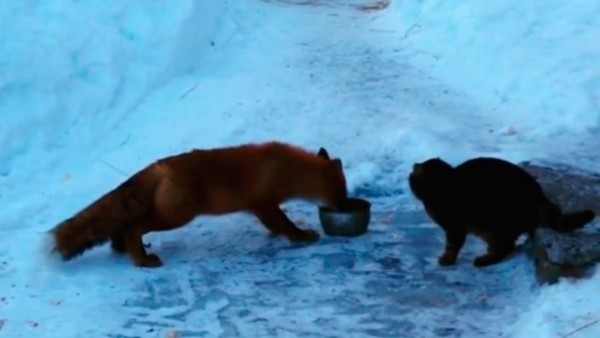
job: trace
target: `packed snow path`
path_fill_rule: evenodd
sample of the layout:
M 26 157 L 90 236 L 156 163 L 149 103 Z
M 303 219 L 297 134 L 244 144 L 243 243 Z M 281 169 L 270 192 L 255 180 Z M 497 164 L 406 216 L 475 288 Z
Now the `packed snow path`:
M 437 258 L 443 247 L 443 234 L 427 220 L 420 208 L 410 201 L 410 197 L 403 194 L 395 197 L 371 198 L 374 205 L 370 233 L 354 239 L 324 237 L 312 246 L 295 247 L 282 239 L 269 239 L 260 224 L 243 215 L 205 220 L 177 232 L 148 237 L 149 250 L 160 254 L 166 266 L 152 271 L 134 268 L 128 259 L 112 255 L 107 247 L 90 253 L 50 274 L 37 272 L 34 280 L 24 285 L 15 280 L 16 274 L 5 271 L 4 276 L 13 279 L 16 296 L 5 296 L 10 332 L 27 336 L 39 331 L 55 332 L 57 337 L 67 332 L 77 332 L 74 336 L 147 337 L 163 337 L 170 332 L 178 332 L 183 337 L 451 337 L 504 336 L 507 327 L 498 324 L 515 321 L 518 316 L 514 311 L 527 301 L 533 285 L 532 265 L 521 252 L 507 263 L 483 270 L 474 268 L 470 262 L 486 248 L 476 240 L 470 240 L 455 267 L 439 268 Z M 301 226 L 319 229 L 315 207 L 293 202 L 286 209 Z M 39 309 L 32 314 L 24 306 Z

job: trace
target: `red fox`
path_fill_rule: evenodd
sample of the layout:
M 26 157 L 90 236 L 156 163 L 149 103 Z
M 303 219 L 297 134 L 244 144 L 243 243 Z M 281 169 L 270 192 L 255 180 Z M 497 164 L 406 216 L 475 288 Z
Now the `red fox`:
M 182 227 L 200 215 L 220 215 L 236 212 L 248 212 L 255 215 L 273 236 L 283 235 L 292 243 L 310 243 L 319 240 L 318 232 L 298 228 L 280 208 L 280 204 L 293 199 L 305 199 L 336 207 L 347 198 L 346 180 L 340 158 L 331 159 L 324 148 L 320 148 L 317 155 L 295 146 L 279 142 L 262 143 L 203 150 L 195 150 L 161 159 L 147 166 L 70 218 L 66 219 L 49 231 L 53 242 L 52 252 L 58 252 L 63 260 L 69 260 L 94 247 L 110 241 L 113 251 L 128 254 L 136 267 L 160 267 L 163 263 L 156 254 L 147 253 L 142 242 L 142 236 L 149 232 L 169 230 Z

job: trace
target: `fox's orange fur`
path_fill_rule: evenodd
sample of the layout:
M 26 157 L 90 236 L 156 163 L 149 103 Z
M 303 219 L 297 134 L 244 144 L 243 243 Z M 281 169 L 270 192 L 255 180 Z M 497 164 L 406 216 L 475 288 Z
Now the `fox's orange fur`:
M 346 183 L 341 161 L 337 159 L 330 159 L 325 149 L 321 148 L 317 155 L 291 145 L 277 142 L 204 150 L 196 150 L 158 160 L 138 172 L 117 187 L 51 230 L 54 241 L 54 248 L 64 260 L 70 259 L 97 245 L 111 241 L 112 248 L 118 252 L 128 253 L 136 266 L 155 267 L 163 265 L 158 255 L 147 253 L 142 242 L 142 236 L 149 232 L 170 230 L 184 226 L 200 215 L 220 215 L 243 211 L 251 213 L 274 235 L 284 235 L 292 242 L 314 242 L 320 237 L 316 231 L 299 229 L 280 209 L 280 204 L 292 199 L 310 199 L 334 207 L 347 197 Z

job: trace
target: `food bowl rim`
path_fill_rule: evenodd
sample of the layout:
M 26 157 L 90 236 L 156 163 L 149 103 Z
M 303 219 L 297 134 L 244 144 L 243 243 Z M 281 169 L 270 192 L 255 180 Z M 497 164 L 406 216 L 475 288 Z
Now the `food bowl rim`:
M 357 197 L 350 197 L 345 200 L 352 200 L 357 201 L 365 206 L 366 207 L 350 211 L 342 212 L 344 211 L 336 211 L 335 209 L 325 206 L 319 206 L 319 211 L 324 213 L 335 214 L 350 214 L 355 213 L 370 212 L 370 209 L 372 205 L 368 200 L 363 198 Z

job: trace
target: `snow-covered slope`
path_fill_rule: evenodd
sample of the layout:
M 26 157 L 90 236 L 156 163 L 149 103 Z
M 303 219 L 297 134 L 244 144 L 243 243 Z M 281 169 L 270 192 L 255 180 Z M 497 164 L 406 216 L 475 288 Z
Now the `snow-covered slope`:
M 600 45 L 598 41 L 600 26 L 600 4 L 596 1 L 579 0 L 571 1 L 552 0 L 523 2 L 510 0 L 471 3 L 434 0 L 430 1 L 394 1 L 388 15 L 392 25 L 406 36 L 404 46 L 419 54 L 416 58 L 428 65 L 428 70 L 451 85 L 465 90 L 478 102 L 486 106 L 481 114 L 502 116 L 520 132 L 526 134 L 528 139 L 548 136 L 563 137 L 563 133 L 579 133 L 598 126 L 600 119 L 600 90 L 599 65 Z
M 534 335 L 540 337 L 600 337 L 600 304 L 597 296 L 600 292 L 600 270 L 596 270 L 594 277 L 588 280 L 575 282 L 564 280 L 560 283 L 545 288 L 538 291 L 531 303 L 522 309 L 522 313 L 519 319 L 511 329 L 506 331 L 513 337 L 524 338 Z
M 76 165 L 86 167 L 105 152 L 124 141 L 115 134 L 115 130 L 134 128 L 125 122 L 138 112 L 139 107 L 147 97 L 173 79 L 183 76 L 201 67 L 204 55 L 219 27 L 218 23 L 224 9 L 225 3 L 185 0 L 146 3 L 89 1 L 7 1 L 0 4 L 0 42 L 0 107 L 1 127 L 0 178 L 4 184 L 0 192 L 3 204 L 30 198 L 60 182 L 65 173 Z

